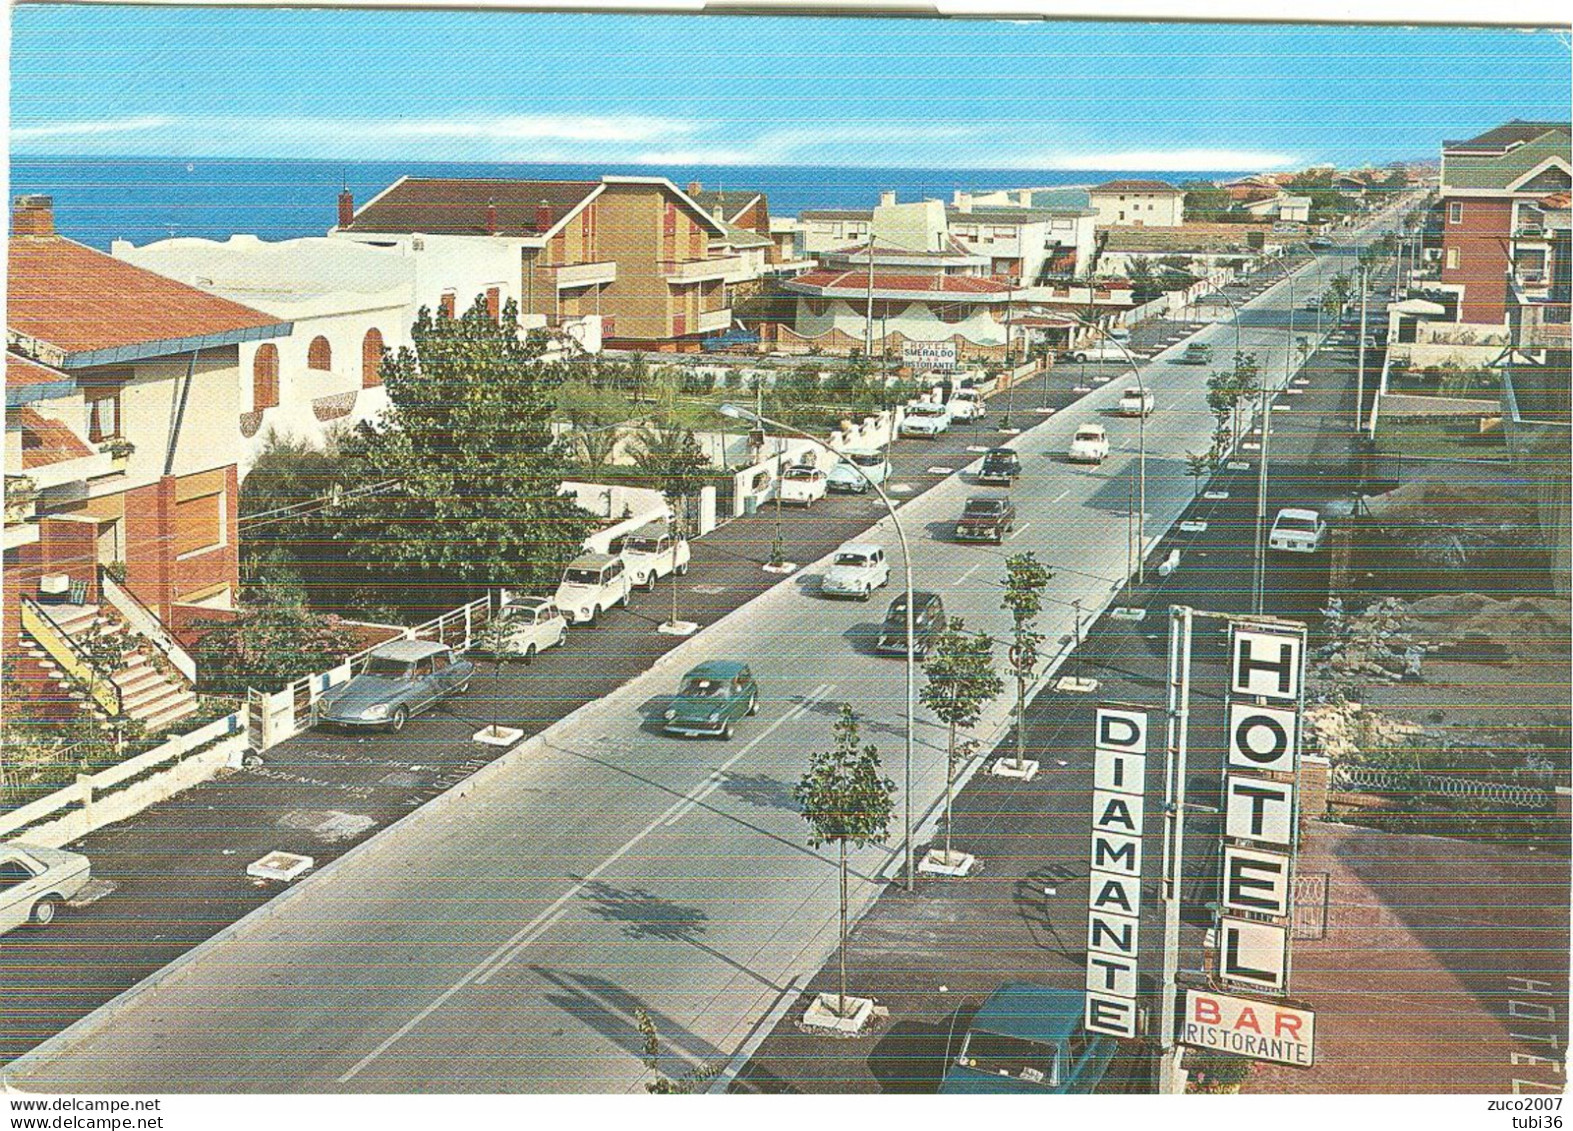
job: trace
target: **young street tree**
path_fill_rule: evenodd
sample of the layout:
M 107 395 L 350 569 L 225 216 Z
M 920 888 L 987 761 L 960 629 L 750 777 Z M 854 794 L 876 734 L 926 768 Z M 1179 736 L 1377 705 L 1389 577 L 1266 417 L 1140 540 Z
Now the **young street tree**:
M 1010 659 L 1017 686 L 1017 718 L 1016 723 L 1017 755 L 1015 768 L 1020 769 L 1025 761 L 1025 690 L 1038 661 L 1038 648 L 1044 638 L 1034 629 L 1042 606 L 1042 596 L 1053 574 L 1029 551 L 1008 558 L 1002 607 L 1010 612 L 1012 617 L 1012 641 Z
M 995 667 L 992 641 L 982 633 L 967 633 L 963 618 L 951 618 L 936 636 L 923 668 L 928 681 L 920 693 L 921 702 L 947 727 L 947 773 L 945 799 L 945 864 L 952 863 L 952 788 L 958 761 L 958 730 L 975 726 L 985 707 L 1003 691 L 1003 684 Z
M 502 698 L 500 691 L 500 678 L 502 667 L 505 662 L 526 658 L 516 648 L 514 642 L 514 616 L 499 608 L 475 637 L 474 648 L 483 655 L 490 655 L 493 663 L 493 679 L 490 698 L 491 712 L 490 737 L 500 738 L 502 730 L 498 715 Z
M 794 796 L 810 829 L 809 843 L 814 849 L 833 842 L 839 850 L 840 895 L 839 990 L 836 1013 L 846 1017 L 846 950 L 848 898 L 847 843 L 859 847 L 886 842 L 894 806 L 895 783 L 881 774 L 882 766 L 875 745 L 861 745 L 858 723 L 850 706 L 843 705 L 834 729 L 834 750 L 812 754 L 809 768 L 794 790 Z
M 413 592 L 408 604 L 431 606 L 473 597 L 500 583 L 537 593 L 555 583 L 563 565 L 577 553 L 594 520 L 570 498 L 561 497 L 562 461 L 551 440 L 550 419 L 564 367 L 541 361 L 542 340 L 520 338 L 515 305 L 510 300 L 497 321 L 489 317 L 482 298 L 457 320 L 423 308 L 412 330 L 413 346 L 384 359 L 381 370 L 391 406 L 375 424 L 364 425 L 344 441 L 343 451 L 362 482 L 397 480 L 398 491 L 349 500 L 332 518 L 328 536 L 341 545 L 346 567 L 361 571 L 370 583 L 391 592 Z
M 689 497 L 701 487 L 712 468 L 691 429 L 670 424 L 652 424 L 643 425 L 635 436 L 636 466 L 655 481 L 671 511 L 672 557 L 671 583 L 672 589 L 672 614 L 670 627 L 675 630 L 680 623 L 678 604 L 679 581 L 678 570 L 678 545 L 687 535 L 687 506 Z

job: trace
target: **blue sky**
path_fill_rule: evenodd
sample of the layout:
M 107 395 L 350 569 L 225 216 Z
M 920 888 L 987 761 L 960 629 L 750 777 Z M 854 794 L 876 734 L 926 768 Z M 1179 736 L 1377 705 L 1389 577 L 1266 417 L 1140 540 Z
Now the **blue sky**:
M 568 162 L 1207 170 L 1289 168 L 1323 160 L 1343 165 L 1435 155 L 1442 137 L 1466 136 L 1510 118 L 1569 117 L 1570 51 L 1551 34 L 1501 30 L 716 18 L 487 12 L 201 9 L 23 5 L 12 9 L 11 148 L 21 155 L 214 156 Z

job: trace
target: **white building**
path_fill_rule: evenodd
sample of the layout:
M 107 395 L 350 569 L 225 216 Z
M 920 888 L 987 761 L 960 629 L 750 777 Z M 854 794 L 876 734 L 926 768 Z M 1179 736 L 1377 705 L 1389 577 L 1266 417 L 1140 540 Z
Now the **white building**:
M 1104 226 L 1176 227 L 1184 223 L 1184 192 L 1166 182 L 1154 180 L 1114 180 L 1099 185 L 1087 191 L 1091 205 L 1097 213 L 1097 225 Z
M 1277 196 L 1243 204 L 1240 209 L 1257 217 L 1279 222 L 1309 223 L 1312 204 L 1312 197 L 1281 194 Z
M 980 204 L 971 194 L 958 191 L 947 214 L 949 234 L 967 249 L 990 258 L 989 274 L 1026 286 L 1064 277 L 1086 278 L 1096 254 L 1096 213 L 1090 208 L 1062 207 L 1034 207 Z

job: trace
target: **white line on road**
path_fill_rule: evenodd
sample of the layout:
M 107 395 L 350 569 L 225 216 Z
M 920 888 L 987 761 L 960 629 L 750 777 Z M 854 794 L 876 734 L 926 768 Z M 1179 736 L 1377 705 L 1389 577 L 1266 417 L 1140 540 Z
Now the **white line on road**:
M 1013 540 L 1028 529 L 1029 529 L 1032 524 L 1030 521 L 1023 524 L 1012 532 L 1008 537 L 1009 539 Z
M 963 583 L 975 573 L 981 567 L 982 563 L 976 563 L 967 570 L 958 578 L 954 584 L 959 585 Z
M 1070 489 L 1068 488 L 1063 491 L 1051 501 L 1051 505 L 1062 500 L 1070 493 Z
M 686 796 L 675 803 L 637 834 L 604 860 L 518 932 L 497 948 L 421 1011 L 392 1034 L 337 1080 L 341 1084 L 349 1082 L 396 1043 L 468 985 L 489 978 L 533 942 L 565 912 L 567 904 L 606 871 L 666 822 L 675 811 L 696 801 Z M 723 773 L 782 725 L 798 717 L 832 688 L 833 684 L 822 684 L 800 704 L 769 726 L 723 765 L 717 773 Z

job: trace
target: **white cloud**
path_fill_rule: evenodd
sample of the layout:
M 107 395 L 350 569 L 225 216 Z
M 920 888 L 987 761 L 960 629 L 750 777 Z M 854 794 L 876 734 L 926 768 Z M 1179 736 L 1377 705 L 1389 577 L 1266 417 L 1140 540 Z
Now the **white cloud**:
M 1279 153 L 1228 149 L 1156 149 L 1152 150 L 1053 155 L 1034 163 L 1048 168 L 1065 170 L 1134 171 L 1199 171 L 1263 170 L 1295 167 L 1299 163 L 1295 157 Z
M 104 135 L 157 129 L 172 124 L 173 119 L 151 116 L 107 121 L 89 121 L 56 123 L 26 127 L 13 127 L 10 132 L 13 139 L 33 139 L 74 136 Z
M 347 119 L 285 118 L 225 123 L 227 131 L 238 129 L 301 138 L 379 139 L 509 141 L 556 141 L 610 143 L 646 143 L 675 135 L 688 135 L 697 128 L 694 123 L 679 119 L 630 115 L 620 116 L 526 115 L 483 118 L 425 119 Z

